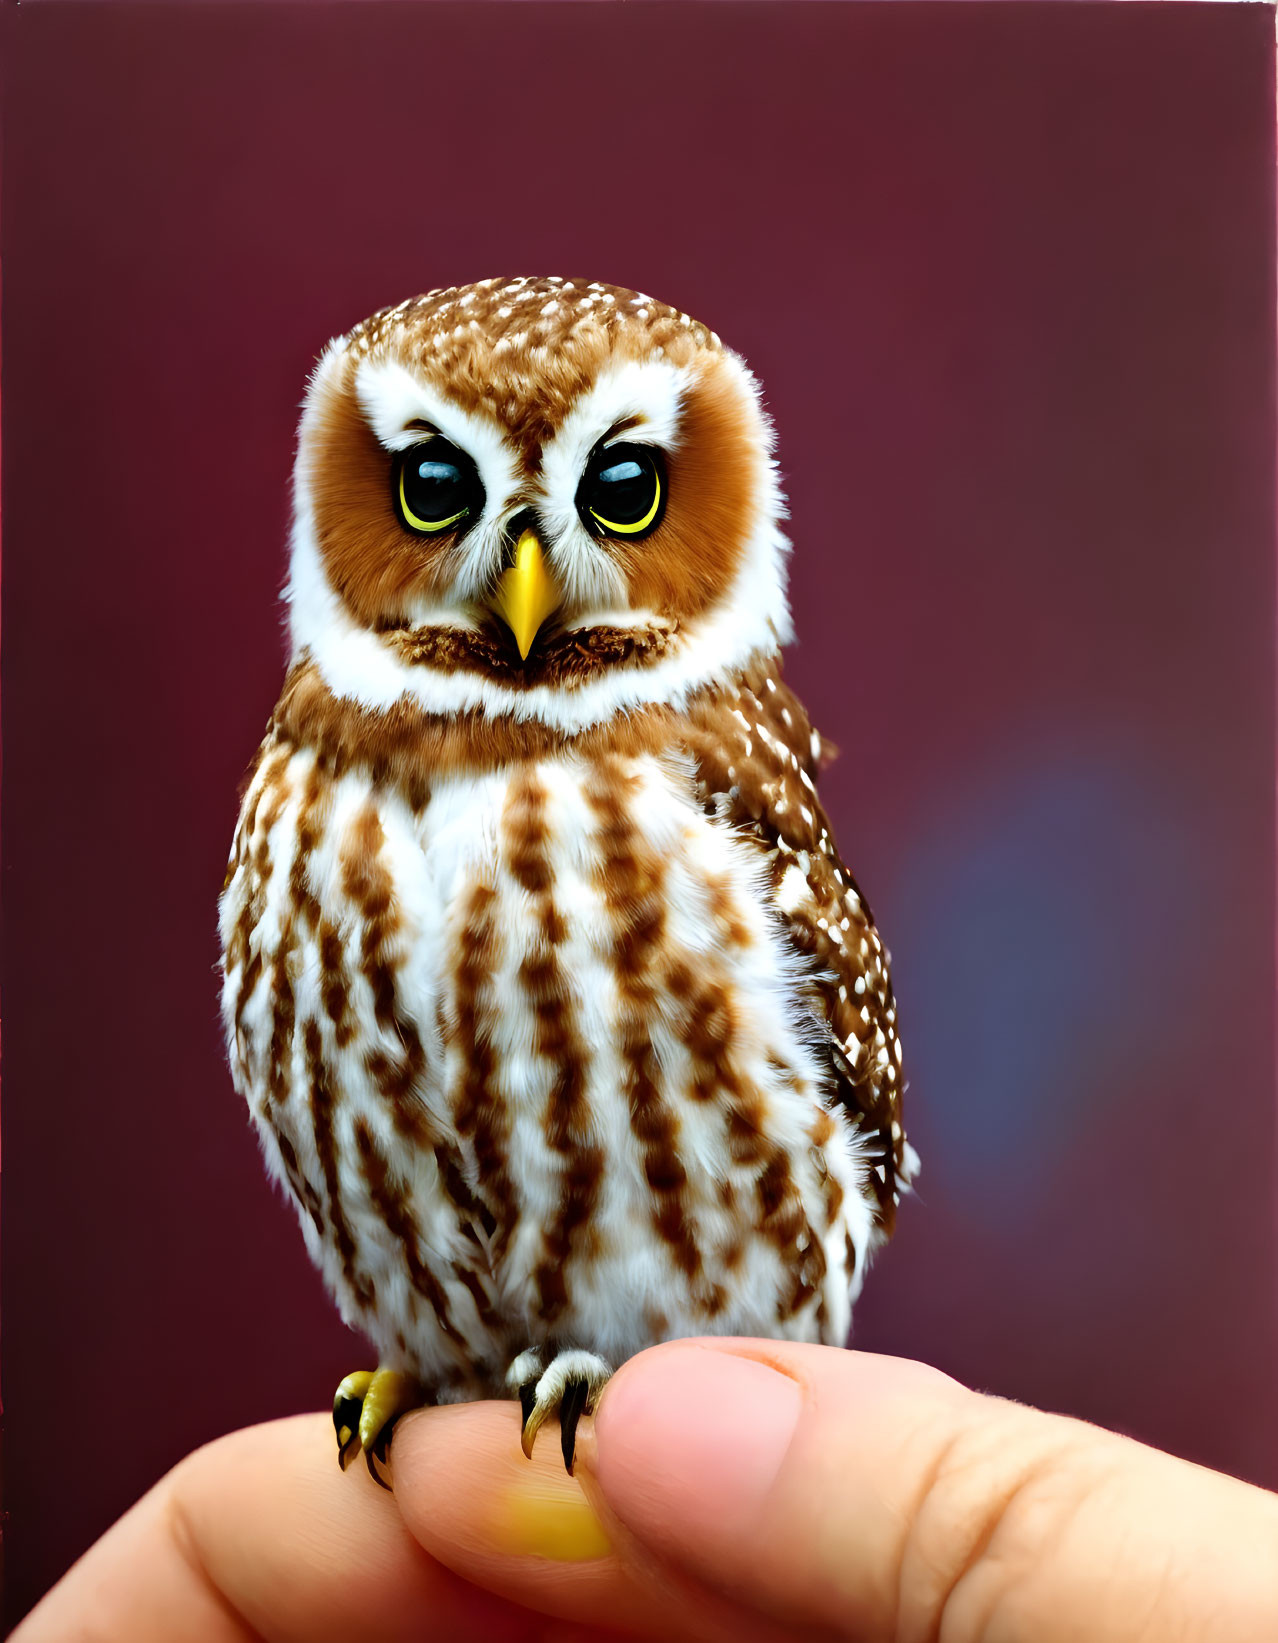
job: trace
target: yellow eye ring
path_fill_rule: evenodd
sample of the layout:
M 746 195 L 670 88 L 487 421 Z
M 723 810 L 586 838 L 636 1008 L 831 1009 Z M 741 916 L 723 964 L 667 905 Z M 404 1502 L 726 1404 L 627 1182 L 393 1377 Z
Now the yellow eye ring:
M 607 520 L 592 508 L 588 511 L 597 524 L 609 534 L 622 535 L 640 534 L 649 528 L 654 520 L 660 507 L 662 495 L 660 476 L 654 469 L 654 499 L 649 509 L 642 519 L 630 524 L 622 524 Z
M 409 506 L 406 499 L 404 478 L 405 470 L 401 463 L 398 479 L 398 499 L 403 518 L 413 529 L 426 534 L 437 534 L 458 523 L 469 514 L 470 510 L 467 506 L 448 518 L 440 521 L 427 521 L 418 517 Z

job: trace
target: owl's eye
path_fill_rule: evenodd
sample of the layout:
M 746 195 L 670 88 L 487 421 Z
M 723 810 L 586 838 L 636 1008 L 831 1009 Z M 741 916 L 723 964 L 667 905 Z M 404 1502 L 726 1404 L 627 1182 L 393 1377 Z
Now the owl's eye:
M 474 463 L 460 450 L 447 441 L 437 437 L 402 452 L 396 464 L 395 497 L 399 516 L 406 526 L 417 533 L 436 534 L 457 526 L 482 512 L 484 495 Z
M 665 504 L 666 487 L 661 452 L 643 444 L 614 443 L 594 450 L 577 493 L 577 508 L 584 522 L 599 534 L 635 537 L 646 535 L 658 526 Z

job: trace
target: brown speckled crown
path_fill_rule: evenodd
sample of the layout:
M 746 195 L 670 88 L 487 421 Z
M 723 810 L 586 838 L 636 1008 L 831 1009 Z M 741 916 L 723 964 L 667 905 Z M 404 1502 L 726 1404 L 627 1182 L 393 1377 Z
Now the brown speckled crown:
M 508 426 L 526 431 L 530 405 L 537 404 L 547 430 L 558 425 L 605 357 L 664 359 L 681 366 L 702 351 L 721 351 L 718 335 L 685 313 L 641 293 L 601 283 L 566 278 L 490 278 L 474 284 L 432 291 L 371 315 L 349 333 L 346 345 L 355 358 L 390 351 L 440 384 L 468 408 L 482 406 Z

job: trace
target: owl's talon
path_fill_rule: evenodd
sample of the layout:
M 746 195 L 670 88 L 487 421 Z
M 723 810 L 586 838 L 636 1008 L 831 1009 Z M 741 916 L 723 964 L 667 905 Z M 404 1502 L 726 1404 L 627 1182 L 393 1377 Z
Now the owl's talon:
M 393 1486 L 382 1474 L 379 1468 L 388 1465 L 390 1440 L 395 1422 L 393 1419 L 383 1430 L 371 1447 L 365 1449 L 365 1460 L 369 1474 L 377 1485 L 388 1492 L 393 1492 Z
M 531 1461 L 536 1437 L 548 1413 L 548 1407 L 538 1407 L 534 1397 L 533 1407 L 525 1413 L 521 1433 L 521 1448 L 525 1457 Z
M 573 1471 L 577 1427 L 583 1414 L 592 1412 L 602 1389 L 613 1372 L 605 1360 L 593 1353 L 574 1350 L 559 1353 L 536 1380 L 525 1380 L 519 1372 L 529 1367 L 530 1354 L 524 1354 L 513 1366 L 508 1380 L 517 1384 L 522 1414 L 521 1447 L 525 1456 L 531 1460 L 536 1437 L 549 1414 L 558 1410 L 561 1430 L 561 1446 L 566 1468 L 570 1476 Z M 533 1357 L 533 1363 L 539 1370 L 541 1362 Z
M 345 1377 L 338 1387 L 334 1400 L 333 1418 L 338 1447 L 339 1464 L 343 1471 L 362 1448 L 370 1475 L 382 1488 L 391 1488 L 377 1468 L 388 1465 L 390 1443 L 394 1427 L 401 1415 L 421 1403 L 421 1388 L 409 1377 L 388 1369 L 359 1371 Z
M 337 1426 L 338 1456 L 340 1470 L 344 1472 L 353 1456 L 357 1453 L 359 1447 L 357 1434 L 349 1424 Z
M 591 1399 L 591 1389 L 587 1380 L 575 1379 L 568 1382 L 562 1397 L 560 1407 L 561 1447 L 566 1469 L 569 1475 L 573 1475 L 577 1426 Z
M 339 1464 L 343 1472 L 360 1447 L 359 1418 L 363 1401 L 373 1377 L 374 1371 L 358 1371 L 346 1376 L 339 1385 L 334 1398 L 333 1419 L 337 1439 Z

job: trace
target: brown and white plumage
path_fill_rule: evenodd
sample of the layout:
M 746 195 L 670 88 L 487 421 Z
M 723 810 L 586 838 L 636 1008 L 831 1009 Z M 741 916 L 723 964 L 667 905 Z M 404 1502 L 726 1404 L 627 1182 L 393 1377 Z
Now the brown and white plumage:
M 842 1342 L 867 1258 L 888 1233 L 914 1161 L 900 1125 L 900 1051 L 885 952 L 815 794 L 823 744 L 780 675 L 778 649 L 789 634 L 779 496 L 757 384 L 714 334 L 676 310 L 619 288 L 562 280 L 494 280 L 401 303 L 329 345 L 312 380 L 301 425 L 289 595 L 291 670 L 245 793 L 221 908 L 225 1015 L 233 1073 L 343 1315 L 428 1397 L 455 1400 L 528 1384 L 539 1418 L 574 1378 L 590 1383 L 653 1340 L 708 1331 Z M 641 538 L 610 531 L 583 502 L 585 469 L 612 449 L 635 452 L 659 499 Z M 470 474 L 469 512 L 441 531 L 420 532 L 394 475 L 432 449 Z M 552 591 L 516 643 L 504 597 L 515 539 L 530 541 Z

